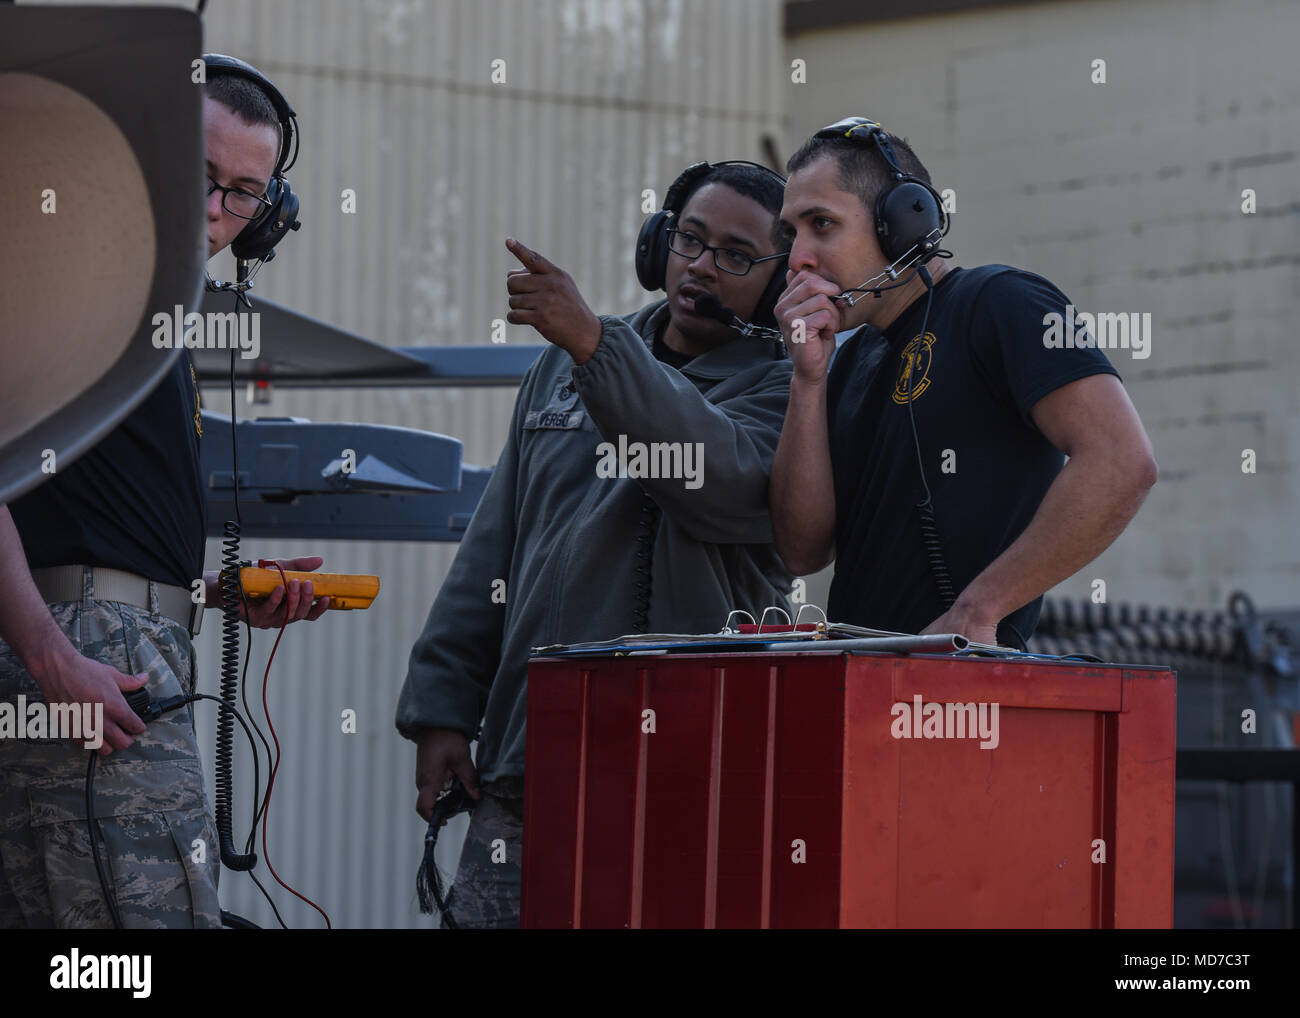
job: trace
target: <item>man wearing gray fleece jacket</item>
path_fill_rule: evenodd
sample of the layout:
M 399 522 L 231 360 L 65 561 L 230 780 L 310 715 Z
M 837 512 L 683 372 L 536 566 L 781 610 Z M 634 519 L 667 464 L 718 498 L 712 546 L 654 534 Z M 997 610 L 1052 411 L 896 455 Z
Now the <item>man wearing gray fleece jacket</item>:
M 448 907 L 460 926 L 518 926 L 527 665 L 532 646 L 606 639 L 631 632 L 717 632 L 733 607 L 758 615 L 768 605 L 785 606 L 792 577 L 774 550 L 767 500 L 768 476 L 788 400 L 791 364 L 774 341 L 743 337 L 728 326 L 695 311 L 695 299 L 710 295 L 748 321 L 769 319 L 784 264 L 773 240 L 783 192 L 776 174 L 742 164 L 717 164 L 691 182 L 668 223 L 663 281 L 668 297 L 628 316 L 595 316 L 567 274 L 515 240 L 506 244 L 524 268 L 509 274 L 510 322 L 532 325 L 552 344 L 529 369 L 520 387 L 506 444 L 413 651 L 395 719 L 400 734 L 417 742 L 417 811 L 427 820 L 438 792 L 454 773 L 477 800 Z M 477 769 L 470 759 L 469 741 L 478 738 Z

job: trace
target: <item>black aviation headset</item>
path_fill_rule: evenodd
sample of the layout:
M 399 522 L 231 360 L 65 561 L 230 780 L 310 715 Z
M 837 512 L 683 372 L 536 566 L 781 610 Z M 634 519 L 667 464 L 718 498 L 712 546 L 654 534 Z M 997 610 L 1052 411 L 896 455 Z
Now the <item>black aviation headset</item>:
M 283 174 L 297 161 L 298 135 L 296 113 L 268 78 L 248 63 L 227 55 L 211 53 L 203 56 L 207 71 L 244 78 L 264 93 L 274 108 L 281 130 L 281 148 L 265 197 L 269 204 L 238 235 L 230 245 L 231 252 L 239 260 L 271 260 L 274 256 L 273 249 L 286 234 L 301 227 L 298 219 L 299 201 Z
M 888 165 L 895 182 L 877 195 L 874 211 L 875 229 L 879 246 L 892 268 L 905 261 L 909 263 L 906 267 L 921 265 L 937 256 L 950 254 L 939 249 L 939 241 L 949 231 L 950 219 L 940 195 L 930 184 L 902 170 L 888 133 L 877 123 L 865 117 L 849 117 L 821 129 L 813 137 L 821 139 L 843 139 L 874 146 Z
M 768 167 L 745 160 L 727 160 L 712 164 L 702 161 L 691 165 L 678 176 L 666 193 L 662 209 L 646 219 L 641 228 L 637 242 L 635 266 L 638 279 L 645 289 L 652 291 L 664 289 L 669 255 L 668 233 L 689 197 L 721 166 L 742 165 L 756 168 L 767 174 L 784 189 L 786 182 L 785 178 Z M 754 311 L 752 321 L 756 326 L 776 327 L 774 308 L 786 286 L 787 260 L 781 259 L 775 262 L 776 268 Z

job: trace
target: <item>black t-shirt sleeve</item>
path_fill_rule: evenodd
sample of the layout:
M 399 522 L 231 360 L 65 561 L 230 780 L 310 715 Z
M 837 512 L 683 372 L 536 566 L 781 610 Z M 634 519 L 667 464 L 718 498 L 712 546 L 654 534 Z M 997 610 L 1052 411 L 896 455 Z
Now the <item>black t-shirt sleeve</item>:
M 1107 373 L 1120 377 L 1103 351 L 1095 348 L 1052 348 L 1045 345 L 1044 336 L 1048 328 L 1043 319 L 1051 312 L 1065 317 L 1068 298 L 1047 279 L 1022 270 L 1009 270 L 996 275 L 983 285 L 976 299 L 971 318 L 970 351 L 975 372 L 989 385 L 995 397 L 1013 404 L 1028 427 L 1037 430 L 1029 412 L 1040 399 L 1069 383 L 1094 374 Z

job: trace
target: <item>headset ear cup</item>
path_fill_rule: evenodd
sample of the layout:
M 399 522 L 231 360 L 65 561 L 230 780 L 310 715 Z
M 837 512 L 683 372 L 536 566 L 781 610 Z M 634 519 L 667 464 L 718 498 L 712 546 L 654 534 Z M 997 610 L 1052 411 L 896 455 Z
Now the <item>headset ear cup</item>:
M 635 259 L 635 267 L 639 282 L 648 291 L 662 290 L 665 284 L 668 252 L 667 230 L 674 215 L 670 211 L 660 210 L 652 215 L 643 223 L 638 238 Z
M 927 253 L 916 250 L 936 229 L 942 234 L 946 218 L 934 193 L 920 181 L 908 180 L 899 183 L 881 193 L 877 201 L 875 218 L 877 235 L 883 253 L 890 265 L 902 258 L 920 253 L 923 260 L 927 258 Z
M 270 259 L 273 255 L 273 249 L 289 232 L 298 228 L 299 199 L 292 191 L 287 180 L 281 177 L 273 177 L 267 193 L 271 206 L 246 226 L 230 245 L 231 252 L 238 259 L 245 260 Z
M 676 216 L 682 212 L 689 195 L 720 167 L 741 164 L 755 167 L 771 175 L 784 187 L 786 179 L 769 168 L 746 160 L 729 160 L 715 164 L 702 161 L 687 167 L 673 182 L 666 193 L 662 209 L 645 220 L 639 232 L 634 261 L 638 279 L 644 288 L 652 292 L 665 288 L 669 251 L 667 232 Z M 766 302 L 766 292 L 758 307 L 771 307 L 777 298 Z
M 775 262 L 776 268 L 755 309 L 752 321 L 757 325 L 769 327 L 778 327 L 774 312 L 774 308 L 787 286 L 788 259 L 784 258 Z

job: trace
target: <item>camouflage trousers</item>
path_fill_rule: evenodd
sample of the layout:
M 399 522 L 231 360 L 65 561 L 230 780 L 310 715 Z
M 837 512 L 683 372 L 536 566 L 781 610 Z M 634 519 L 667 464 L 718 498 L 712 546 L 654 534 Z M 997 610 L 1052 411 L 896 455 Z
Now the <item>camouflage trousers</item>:
M 128 748 L 97 759 L 94 783 L 94 810 L 101 855 L 124 927 L 132 928 L 196 928 L 221 926 L 217 887 L 219 854 L 214 821 L 207 807 L 191 706 L 157 718 Z M 0 928 L 105 928 L 113 925 L 90 849 L 85 792 L 89 751 L 73 740 L 0 738 Z M 128 674 L 149 673 L 148 691 L 155 700 L 194 692 L 193 648 L 186 628 L 156 613 L 116 602 L 95 601 L 88 570 L 82 601 L 50 605 L 51 615 L 79 652 Z M 5 642 L 0 641 L 0 702 L 42 701 L 41 691 Z
M 523 805 L 523 787 L 521 778 L 504 778 L 481 785 L 482 798 L 472 813 L 454 882 L 447 899 L 447 906 L 458 926 L 467 929 L 515 929 L 519 928 Z

